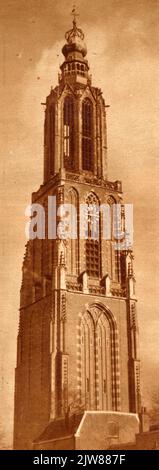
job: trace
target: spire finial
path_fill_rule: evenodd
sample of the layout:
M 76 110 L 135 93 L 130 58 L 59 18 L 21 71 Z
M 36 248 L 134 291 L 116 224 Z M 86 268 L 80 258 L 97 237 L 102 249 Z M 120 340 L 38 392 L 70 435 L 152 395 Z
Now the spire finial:
M 76 20 L 78 16 L 79 18 L 79 14 L 77 13 L 77 9 L 75 4 L 74 3 L 71 14 L 73 17 L 73 25 L 76 26 L 77 21 Z
M 73 5 L 72 11 L 71 14 L 73 17 L 73 28 L 66 32 L 65 36 L 67 43 L 63 48 L 62 51 L 64 54 L 65 57 L 71 50 L 75 52 L 81 52 L 84 58 L 87 53 L 87 49 L 83 41 L 84 41 L 84 35 L 83 31 L 79 28 L 78 28 L 76 23 L 77 19 L 78 16 L 79 18 L 79 13 L 77 13 L 76 5 Z

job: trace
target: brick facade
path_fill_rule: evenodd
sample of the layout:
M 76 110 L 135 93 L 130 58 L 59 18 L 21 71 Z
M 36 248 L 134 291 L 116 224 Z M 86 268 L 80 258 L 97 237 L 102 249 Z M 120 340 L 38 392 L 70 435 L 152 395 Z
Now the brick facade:
M 138 342 L 138 329 L 136 315 L 135 278 L 134 280 L 132 250 L 128 249 L 117 253 L 114 247 L 113 234 L 109 240 L 103 239 L 103 214 L 99 214 L 99 235 L 96 245 L 88 234 L 88 243 L 80 237 L 80 226 L 81 222 L 80 205 L 96 201 L 97 205 L 108 204 L 112 217 L 114 204 L 123 203 L 121 181 L 111 182 L 107 180 L 107 160 L 106 107 L 101 90 L 92 86 L 82 31 L 78 29 L 74 20 L 73 27 L 66 35 L 67 43 L 63 49 L 65 60 L 62 66 L 58 86 L 52 89 L 46 101 L 44 140 L 44 183 L 32 196 L 32 202 L 43 206 L 45 210 L 45 221 L 46 239 L 28 240 L 23 266 L 23 275 L 21 291 L 20 316 L 17 346 L 17 363 L 15 381 L 15 409 L 14 448 L 30 449 L 35 438 L 40 435 L 49 422 L 64 417 L 68 414 L 86 410 L 105 410 L 137 413 L 140 409 L 140 388 Z M 64 240 L 60 235 L 55 239 L 50 239 L 48 233 L 49 196 L 55 196 L 57 206 L 56 219 L 58 225 L 63 220 L 59 210 L 61 204 L 73 204 L 77 212 L 77 238 Z M 124 228 L 124 210 L 122 209 L 121 224 Z

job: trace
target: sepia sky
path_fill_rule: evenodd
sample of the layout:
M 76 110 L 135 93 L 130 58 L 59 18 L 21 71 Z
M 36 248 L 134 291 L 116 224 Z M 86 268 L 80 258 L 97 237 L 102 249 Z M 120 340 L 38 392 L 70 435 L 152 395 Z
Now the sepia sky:
M 126 203 L 134 203 L 134 217 L 135 263 L 138 303 L 138 314 L 140 329 L 140 341 L 144 403 L 150 407 L 153 390 L 159 388 L 159 319 L 158 304 L 159 252 L 158 214 L 159 196 L 158 182 L 159 174 L 159 32 L 159 0 L 80 0 L 76 2 L 80 14 L 79 25 L 84 30 L 88 51 L 88 57 L 94 85 L 101 87 L 106 101 L 110 106 L 108 113 L 108 167 L 110 180 L 122 179 Z M 63 60 L 61 49 L 64 43 L 64 34 L 71 26 L 72 0 L 1 0 L 0 11 L 0 108 L 1 112 L 0 125 L 0 158 L 1 180 L 0 188 L 1 208 L 0 252 L 1 264 L 0 281 L 1 293 L 0 348 L 0 375 L 1 379 L 0 404 L 0 413 L 9 437 L 12 424 L 14 371 L 15 363 L 21 269 L 25 243 L 25 207 L 30 201 L 31 192 L 36 190 L 42 182 L 43 172 L 43 128 L 44 110 L 40 103 L 45 101 L 51 86 L 56 86 L 59 67 Z

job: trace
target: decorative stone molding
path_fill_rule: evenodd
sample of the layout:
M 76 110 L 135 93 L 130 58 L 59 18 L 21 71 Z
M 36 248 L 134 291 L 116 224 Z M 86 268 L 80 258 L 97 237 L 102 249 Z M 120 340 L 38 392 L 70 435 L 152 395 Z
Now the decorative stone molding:
M 66 294 L 62 294 L 61 299 L 61 319 L 64 323 L 65 322 L 67 318 L 66 313 Z
M 89 293 L 100 295 L 105 295 L 105 287 L 95 286 L 89 286 Z
M 78 292 L 76 291 L 82 292 L 83 288 L 82 284 L 70 282 L 66 282 L 66 289 L 70 291 L 74 291 Z
M 88 183 L 88 184 L 92 183 L 92 184 L 106 188 L 109 191 L 117 192 L 115 191 L 122 192 L 122 185 L 120 181 L 111 182 L 97 177 L 92 174 L 86 174 L 88 173 L 82 174 L 76 174 L 72 172 L 67 172 L 66 175 L 66 179 L 77 182 L 76 181 L 83 183 Z
M 116 288 L 111 288 L 111 292 L 112 296 L 117 297 L 126 297 L 126 289 Z
M 58 189 L 57 200 L 57 204 L 60 205 L 64 203 L 64 186 L 59 186 Z

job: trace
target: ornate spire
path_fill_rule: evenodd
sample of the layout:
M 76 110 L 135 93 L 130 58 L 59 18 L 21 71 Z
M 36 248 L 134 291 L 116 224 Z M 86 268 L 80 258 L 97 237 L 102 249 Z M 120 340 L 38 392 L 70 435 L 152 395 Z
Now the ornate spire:
M 83 31 L 79 28 L 77 27 L 77 23 L 76 18 L 80 16 L 79 15 L 76 11 L 76 7 L 74 4 L 71 14 L 73 17 L 73 28 L 67 32 L 66 31 L 65 37 L 68 43 L 73 42 L 73 40 L 76 36 L 80 38 L 82 40 L 84 40 L 84 35 Z
M 73 17 L 73 28 L 66 32 L 65 37 L 67 44 L 65 44 L 62 50 L 63 53 L 65 57 L 71 52 L 80 52 L 84 58 L 87 53 L 87 49 L 86 46 L 84 42 L 84 34 L 82 30 L 81 29 L 77 27 L 77 18 L 79 15 L 76 10 L 76 6 L 74 4 L 71 14 Z

